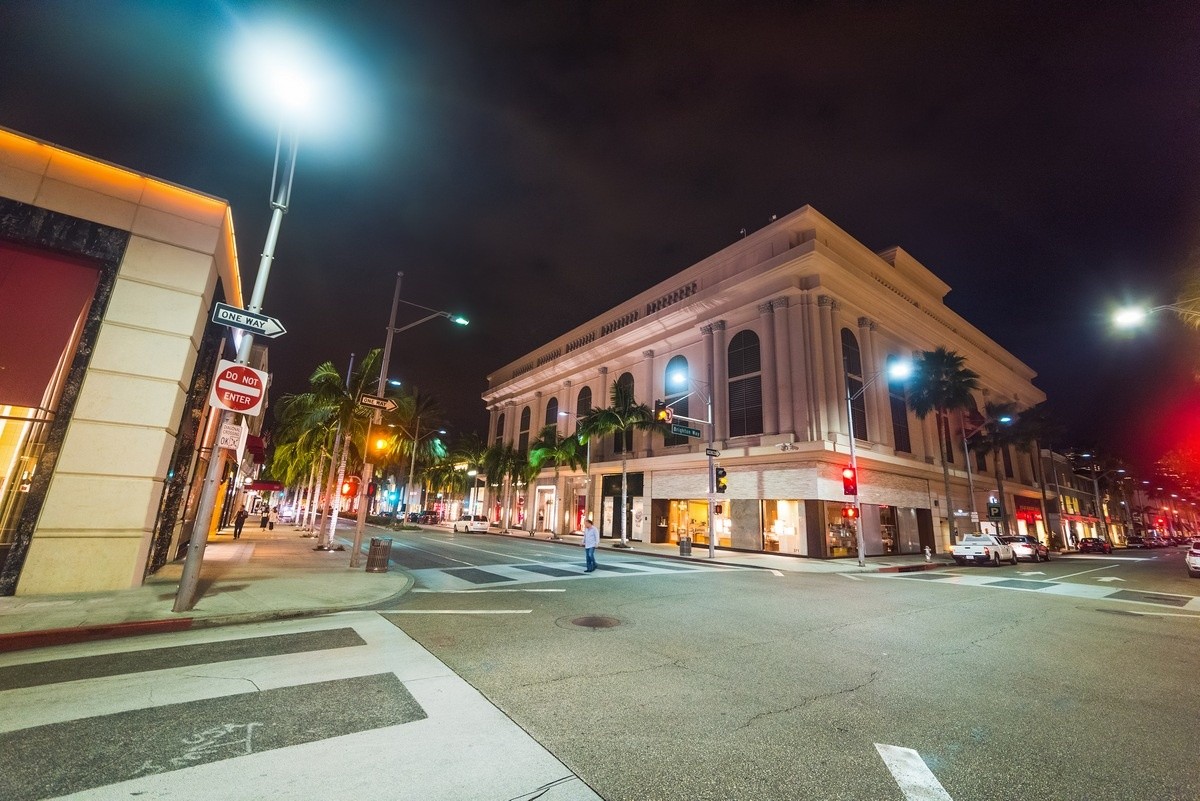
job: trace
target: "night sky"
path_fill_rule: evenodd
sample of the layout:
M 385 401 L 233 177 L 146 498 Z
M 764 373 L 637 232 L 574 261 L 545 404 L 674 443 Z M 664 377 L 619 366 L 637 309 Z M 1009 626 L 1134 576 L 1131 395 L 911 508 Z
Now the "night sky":
M 242 104 L 229 76 L 234 35 L 265 18 L 284 19 L 319 36 L 356 79 L 324 121 L 341 125 L 333 135 L 304 134 L 291 209 L 284 222 L 264 309 L 290 330 L 270 345 L 276 393 L 301 390 L 315 364 L 382 346 L 396 271 L 404 271 L 403 299 L 471 317 L 468 329 L 435 320 L 396 337 L 390 374 L 439 397 L 457 431 L 485 431 L 485 374 L 733 242 L 739 234 L 809 203 L 874 251 L 899 244 L 953 287 L 946 303 L 1034 369 L 1072 443 L 1146 463 L 1182 438 L 1200 438 L 1200 337 L 1167 316 L 1139 337 L 1113 337 L 1106 322 L 1111 305 L 1129 299 L 1171 303 L 1200 241 L 1200 3 L 667 2 L 389 2 L 289 3 L 7 0 L 0 5 L 0 125 L 231 201 L 247 293 L 264 241 L 275 131 Z M 406 308 L 399 326 L 422 315 Z

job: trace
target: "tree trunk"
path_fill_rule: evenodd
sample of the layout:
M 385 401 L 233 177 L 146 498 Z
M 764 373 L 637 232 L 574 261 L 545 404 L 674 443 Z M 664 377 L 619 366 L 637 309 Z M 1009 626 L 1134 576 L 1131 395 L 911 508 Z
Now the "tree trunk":
M 1013 533 L 1010 529 L 1009 522 L 1009 512 L 1004 495 L 1004 483 L 1002 475 L 1001 463 L 1002 459 L 1000 448 L 993 449 L 994 467 L 994 472 L 998 495 L 997 499 L 1001 510 L 1001 535 L 1010 535 Z
M 627 486 L 627 450 L 622 450 L 622 501 L 619 526 L 621 534 L 621 547 L 627 547 L 625 520 L 626 522 Z
M 946 508 L 945 512 L 950 535 L 951 546 L 957 542 L 957 531 L 954 514 L 948 465 L 946 458 L 945 433 L 943 426 L 944 415 L 940 410 L 937 414 L 936 423 L 938 438 L 939 455 L 943 473 Z

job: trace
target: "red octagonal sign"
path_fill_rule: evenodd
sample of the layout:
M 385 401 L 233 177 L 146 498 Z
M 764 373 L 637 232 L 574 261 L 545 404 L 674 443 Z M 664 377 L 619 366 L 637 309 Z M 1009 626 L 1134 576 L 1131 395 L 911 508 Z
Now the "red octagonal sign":
M 221 360 L 214 380 L 209 402 L 211 406 L 255 417 L 261 410 L 267 383 L 267 374 L 249 367 L 226 360 Z

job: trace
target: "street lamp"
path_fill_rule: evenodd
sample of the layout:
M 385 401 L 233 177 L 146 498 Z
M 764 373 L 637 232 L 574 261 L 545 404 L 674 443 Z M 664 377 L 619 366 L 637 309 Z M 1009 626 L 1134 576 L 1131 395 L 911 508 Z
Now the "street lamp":
M 401 299 L 400 292 L 404 272 L 397 272 L 393 299 L 381 362 L 376 395 L 382 399 L 387 386 L 401 386 L 401 381 L 387 378 L 394 334 L 410 329 L 435 318 L 444 317 L 459 325 L 467 325 L 469 321 L 460 315 L 453 315 L 448 312 L 435 310 Z M 369 483 L 373 477 L 373 465 L 369 457 L 371 449 L 367 447 L 359 487 L 358 512 L 356 522 L 354 543 L 349 567 L 357 568 L 361 560 L 361 548 L 366 518 L 365 494 Z M 400 328 L 395 328 L 397 309 L 401 303 L 430 311 L 430 315 Z M 382 422 L 382 410 L 376 406 L 373 411 L 371 424 L 373 428 Z M 414 441 L 414 462 L 416 445 Z
M 706 405 L 706 420 L 701 420 L 681 416 L 677 419 L 704 424 L 708 426 L 708 446 L 706 450 L 708 486 L 707 499 L 707 532 L 710 559 L 715 559 L 715 546 L 716 540 L 714 503 L 716 493 L 715 454 L 715 428 L 712 405 L 713 366 L 711 360 L 707 363 L 707 382 L 701 382 L 690 379 L 688 373 L 682 370 L 673 372 L 668 378 L 669 382 L 679 391 L 687 389 L 689 385 L 705 387 L 704 397 Z M 695 393 L 694 389 L 665 405 L 671 407 Z
M 1152 307 L 1140 306 L 1130 306 L 1119 308 L 1112 313 L 1112 322 L 1115 328 L 1124 330 L 1135 329 L 1145 324 L 1149 316 L 1160 311 L 1173 311 L 1183 317 L 1200 317 L 1200 312 L 1189 305 L 1177 304 L 1164 304 Z M 1192 304 L 1200 302 L 1200 298 L 1185 301 L 1186 304 Z
M 846 400 L 848 416 L 850 466 L 853 471 L 853 502 L 856 513 L 854 523 L 856 534 L 857 562 L 860 567 L 865 567 L 865 543 L 861 518 L 862 512 L 858 489 L 858 473 L 853 402 L 863 395 L 870 386 L 881 376 L 885 374 L 892 380 L 905 380 L 912 374 L 912 362 L 905 360 L 893 360 L 885 370 L 876 372 L 865 381 L 856 393 L 851 394 L 849 381 L 846 382 Z
M 969 510 L 976 533 L 980 533 L 978 515 L 975 500 L 973 478 L 969 448 L 969 439 L 985 427 L 988 423 L 987 419 L 983 419 L 968 431 L 965 420 L 960 420 L 962 431 L 965 464 L 968 481 L 969 495 Z M 1002 495 L 998 499 L 1002 509 L 1005 513 L 1004 523 L 1005 533 L 1008 533 L 1007 518 L 1007 512 Z M 1005 415 L 997 418 L 997 422 L 1008 425 L 1013 422 L 1013 417 Z M 949 498 L 946 503 L 950 503 Z
M 287 61 L 291 48 L 268 46 L 263 42 L 248 43 L 245 53 L 254 60 L 252 73 L 269 95 L 266 102 L 256 102 L 257 107 L 269 106 L 277 119 L 284 122 L 278 129 L 270 202 L 271 216 L 247 312 L 257 313 L 261 310 L 283 216 L 289 207 L 298 147 L 298 113 L 312 109 L 315 105 L 312 91 L 321 88 L 306 70 L 297 69 L 300 64 L 313 65 L 311 53 Z M 214 444 L 207 469 L 173 611 L 182 612 L 189 610 L 193 604 L 225 454 Z M 242 335 L 237 352 L 236 365 L 248 364 L 254 337 L 248 332 Z M 220 416 L 220 425 L 232 424 L 234 413 L 225 409 Z

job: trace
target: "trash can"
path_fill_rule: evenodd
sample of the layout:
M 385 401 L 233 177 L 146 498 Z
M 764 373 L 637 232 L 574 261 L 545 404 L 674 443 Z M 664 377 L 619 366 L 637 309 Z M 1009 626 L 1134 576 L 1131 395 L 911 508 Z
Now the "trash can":
M 692 540 L 690 537 L 684 536 L 679 538 L 679 554 L 682 556 L 691 556 Z
M 379 573 L 388 572 L 391 554 L 392 538 L 373 537 L 370 541 L 370 545 L 366 567 L 366 572 Z

